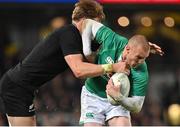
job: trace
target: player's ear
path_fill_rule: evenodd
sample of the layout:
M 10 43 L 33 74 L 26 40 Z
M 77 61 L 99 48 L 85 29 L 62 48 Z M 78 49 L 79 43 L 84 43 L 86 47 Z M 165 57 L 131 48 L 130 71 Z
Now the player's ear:
M 125 48 L 128 53 L 129 53 L 130 49 L 130 46 L 128 45 L 127 44 Z

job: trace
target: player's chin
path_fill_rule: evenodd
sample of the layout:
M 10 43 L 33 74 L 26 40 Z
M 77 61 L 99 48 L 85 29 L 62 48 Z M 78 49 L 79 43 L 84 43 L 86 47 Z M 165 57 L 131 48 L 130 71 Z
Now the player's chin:
M 134 68 L 138 66 L 138 64 L 136 63 L 132 63 L 131 62 L 130 67 Z

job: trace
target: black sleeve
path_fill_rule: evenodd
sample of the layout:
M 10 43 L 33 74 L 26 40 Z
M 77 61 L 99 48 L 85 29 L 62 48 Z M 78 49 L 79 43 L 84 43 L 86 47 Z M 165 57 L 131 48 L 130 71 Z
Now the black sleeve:
M 61 37 L 60 42 L 61 48 L 64 56 L 72 54 L 82 54 L 82 39 L 79 32 L 71 29 L 72 30 L 69 30 L 63 33 Z

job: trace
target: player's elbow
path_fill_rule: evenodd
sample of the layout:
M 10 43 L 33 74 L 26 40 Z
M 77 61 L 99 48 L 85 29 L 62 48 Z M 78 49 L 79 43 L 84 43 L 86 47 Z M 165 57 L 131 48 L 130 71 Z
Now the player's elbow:
M 84 77 L 83 73 L 79 70 L 78 69 L 74 71 L 73 72 L 75 76 L 75 77 L 80 79 L 84 78 Z
M 131 112 L 135 113 L 139 113 L 141 110 L 141 108 L 137 108 Z
M 139 113 L 141 111 L 142 107 L 141 105 L 136 105 L 138 106 L 135 106 L 131 112 L 134 113 Z
M 141 110 L 143 106 L 144 100 L 144 96 L 140 97 L 142 96 L 137 96 L 133 98 L 137 100 L 136 101 L 134 104 L 133 109 L 131 112 L 135 113 L 139 113 Z

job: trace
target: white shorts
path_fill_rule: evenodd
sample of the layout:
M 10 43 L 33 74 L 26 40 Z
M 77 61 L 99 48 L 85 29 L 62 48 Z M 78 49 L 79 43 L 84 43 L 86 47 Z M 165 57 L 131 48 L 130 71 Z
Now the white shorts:
M 117 116 L 121 116 L 130 118 L 130 112 L 123 107 L 121 106 L 114 106 L 109 103 L 107 99 L 108 98 L 103 98 L 98 96 L 94 94 L 89 92 L 86 88 L 87 87 L 83 86 L 81 94 L 81 111 L 80 124 L 89 123 L 93 122 L 94 123 L 98 123 L 102 125 L 105 125 L 105 121 L 106 121 L 112 118 Z

